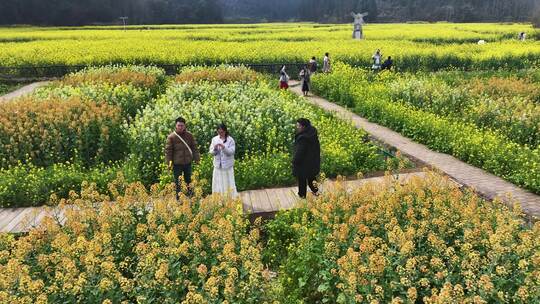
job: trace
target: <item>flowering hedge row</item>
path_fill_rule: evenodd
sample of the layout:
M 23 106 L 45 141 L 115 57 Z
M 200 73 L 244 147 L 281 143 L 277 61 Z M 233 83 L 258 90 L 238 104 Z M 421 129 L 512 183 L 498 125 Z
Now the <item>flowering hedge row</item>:
M 514 183 L 522 186 L 540 194 L 540 147 L 530 147 L 519 144 L 510 140 L 499 132 L 483 129 L 473 124 L 445 116 L 439 115 L 405 104 L 391 101 L 388 97 L 388 89 L 384 78 L 393 77 L 387 73 L 381 73 L 376 75 L 344 65 L 336 65 L 333 73 L 329 75 L 321 75 L 314 77 L 313 84 L 315 91 L 332 101 L 348 106 L 353 107 L 355 111 L 373 121 L 391 128 L 405 135 L 438 151 L 451 154 L 475 166 L 482 168 Z
M 485 202 L 469 191 L 462 192 L 438 174 L 428 173 L 426 178 L 413 178 L 404 185 L 390 177 L 383 183 L 362 186 L 351 193 L 341 189 L 317 199 L 308 201 L 306 205 L 296 210 L 282 212 L 267 226 L 269 238 L 264 254 L 279 270 L 280 297 L 284 303 L 534 303 L 540 300 L 540 221 L 530 229 L 525 227 L 518 206 L 512 213 L 499 202 Z
M 101 194 L 90 184 L 80 193 L 58 203 L 66 217 L 64 225 L 61 213 L 55 213 L 39 227 L 17 238 L 8 234 L 0 234 L 0 303 L 58 303 L 62 302 L 109 303 L 364 303 L 490 303 L 494 302 L 537 303 L 540 298 L 540 222 L 528 229 L 521 218 L 518 206 L 512 212 L 498 202 L 485 202 L 472 192 L 462 192 L 445 178 L 427 171 L 425 178 L 415 177 L 402 183 L 389 176 L 382 182 L 364 185 L 352 191 L 346 191 L 340 183 L 334 191 L 299 204 L 297 209 L 281 212 L 263 228 L 258 220 L 251 227 L 243 214 L 241 202 L 213 196 L 202 198 L 202 189 L 195 183 L 195 196 L 189 199 L 182 195 L 180 203 L 175 200 L 172 187 L 147 193 L 140 183 L 127 185 L 120 177 L 110 184 L 110 197 Z M 266 262 L 278 275 L 274 278 L 265 266 Z M 262 228 L 267 238 L 260 239 Z
M 86 166 L 104 162 L 119 160 L 125 157 L 127 139 L 122 125 L 123 121 L 119 108 L 114 106 L 84 101 L 77 97 L 64 100 L 53 98 L 37 101 L 29 97 L 0 104 L 0 168 L 6 168 L 21 163 L 30 163 L 42 167 L 73 160 Z
M 86 68 L 78 72 L 67 75 L 61 82 L 63 85 L 74 86 L 78 86 L 82 84 L 108 84 L 113 85 L 130 84 L 136 87 L 143 88 L 150 90 L 155 97 L 161 90 L 166 81 L 165 71 L 163 69 L 151 66 L 129 65 L 108 65 L 110 66 L 92 67 Z
M 191 82 L 209 81 L 225 83 L 238 82 L 248 82 L 255 81 L 261 78 L 261 75 L 246 67 L 240 66 L 221 65 L 216 67 L 196 66 L 190 66 L 182 68 L 179 74 L 175 77 L 175 81 L 180 83 Z
M 520 144 L 536 147 L 540 145 L 540 86 L 524 79 L 493 77 L 486 80 L 476 79 L 466 84 L 446 84 L 444 75 L 429 76 L 415 75 L 400 76 L 392 75 L 382 81 L 389 84 L 389 99 L 426 111 L 476 125 L 480 128 L 494 130 L 505 136 L 510 140 Z
M 104 103 L 121 108 L 122 117 L 129 122 L 135 116 L 137 112 L 143 109 L 146 105 L 151 104 L 154 99 L 152 93 L 149 89 L 137 87 L 131 84 L 123 84 L 113 85 L 108 83 L 96 84 L 79 84 L 75 86 L 62 84 L 64 83 L 58 82 L 46 87 L 38 88 L 33 95 L 37 100 L 56 99 L 69 99 L 73 97 L 78 97 L 86 101 L 94 102 L 99 104 Z
M 244 218 L 241 203 L 237 201 L 227 201 L 214 197 L 201 198 L 199 189 L 194 199 L 177 202 L 170 188 L 168 192 L 148 194 L 140 184 L 127 186 L 119 180 L 111 184 L 114 193 L 125 187 L 126 196 L 114 196 L 115 203 L 111 203 L 91 186 L 85 189 L 82 194 L 61 202 L 60 206 L 66 210 L 65 225 L 59 226 L 57 217 L 47 218 L 42 226 L 17 239 L 12 235 L 0 234 L 0 303 L 154 303 L 160 301 L 167 303 L 262 303 L 266 296 L 266 282 L 260 257 L 261 251 L 258 228 L 248 226 L 249 222 Z

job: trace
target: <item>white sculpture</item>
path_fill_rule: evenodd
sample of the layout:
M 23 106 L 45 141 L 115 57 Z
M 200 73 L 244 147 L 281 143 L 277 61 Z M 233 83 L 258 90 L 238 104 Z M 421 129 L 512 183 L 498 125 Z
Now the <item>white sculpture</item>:
M 362 27 L 365 22 L 364 21 L 363 17 L 367 16 L 369 14 L 367 13 L 362 13 L 364 14 L 359 13 L 357 14 L 353 12 L 352 11 L 351 15 L 354 19 L 353 38 L 354 39 L 363 39 L 363 31 Z

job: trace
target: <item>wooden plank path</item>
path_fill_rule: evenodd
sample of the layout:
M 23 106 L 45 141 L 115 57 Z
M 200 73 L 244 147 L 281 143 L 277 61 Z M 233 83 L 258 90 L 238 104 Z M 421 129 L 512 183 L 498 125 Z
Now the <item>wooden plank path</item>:
M 516 200 L 520 203 L 524 213 L 534 220 L 540 219 L 540 196 L 525 190 L 503 179 L 474 166 L 468 164 L 450 155 L 436 152 L 390 129 L 371 122 L 364 118 L 351 112 L 345 108 L 320 97 L 310 94 L 306 100 L 328 111 L 334 112 L 340 117 L 351 121 L 356 127 L 364 130 L 378 141 L 390 146 L 394 147 L 399 150 L 405 155 L 418 160 L 430 166 L 438 169 L 459 183 L 467 187 L 473 188 L 477 193 L 487 199 L 492 200 L 498 197 L 504 201 L 507 205 L 512 205 Z M 292 92 L 302 96 L 301 88 L 297 81 L 293 81 L 290 88 Z
M 274 213 L 281 210 L 294 208 L 299 199 L 296 193 L 298 187 L 287 187 L 283 188 L 276 188 L 244 191 L 239 193 L 239 196 L 242 201 L 244 213 L 256 216 L 260 215 L 263 216 Z M 58 208 L 46 207 L 28 207 L 26 208 L 0 208 L 0 233 L 15 233 L 26 232 L 34 227 L 37 227 L 46 216 L 52 217 L 63 223 L 65 219 L 64 214 L 64 210 Z M 380 182 L 386 177 L 375 177 L 357 180 L 346 181 L 345 186 L 347 190 L 351 190 L 363 184 L 371 182 Z M 425 174 L 423 171 L 398 175 L 400 182 L 405 182 L 413 176 L 423 177 Z M 332 181 L 326 181 L 321 188 L 322 194 L 331 192 L 336 182 Z M 308 190 L 308 196 L 311 195 Z

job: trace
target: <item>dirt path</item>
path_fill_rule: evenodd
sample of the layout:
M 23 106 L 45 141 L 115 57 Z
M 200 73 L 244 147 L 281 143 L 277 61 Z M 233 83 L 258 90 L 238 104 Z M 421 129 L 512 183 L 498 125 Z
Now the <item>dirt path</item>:
M 32 93 L 35 89 L 43 86 L 48 84 L 50 82 L 48 81 L 43 81 L 41 82 L 36 82 L 25 86 L 15 91 L 2 96 L 0 96 L 0 102 L 5 101 L 6 101 Z

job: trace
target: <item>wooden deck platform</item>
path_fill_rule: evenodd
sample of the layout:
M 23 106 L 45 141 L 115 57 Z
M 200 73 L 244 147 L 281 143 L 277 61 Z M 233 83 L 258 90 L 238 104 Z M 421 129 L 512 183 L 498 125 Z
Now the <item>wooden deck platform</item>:
M 268 216 L 280 210 L 294 208 L 299 199 L 297 195 L 297 187 L 287 187 L 283 188 L 276 188 L 246 191 L 238 193 L 242 199 L 244 212 L 253 216 Z M 0 208 L 0 233 L 16 233 L 25 232 L 39 225 L 46 216 L 52 217 L 62 224 L 65 220 L 65 211 L 58 208 L 44 207 L 28 207 L 26 208 Z M 350 190 L 369 182 L 380 182 L 385 177 L 375 177 L 357 180 L 346 181 L 346 188 Z M 332 181 L 327 181 L 322 185 L 321 190 L 323 194 L 333 191 L 336 182 Z M 404 182 L 413 176 L 424 176 L 425 172 L 417 172 L 398 175 L 400 179 Z M 308 189 L 308 196 L 311 195 Z

